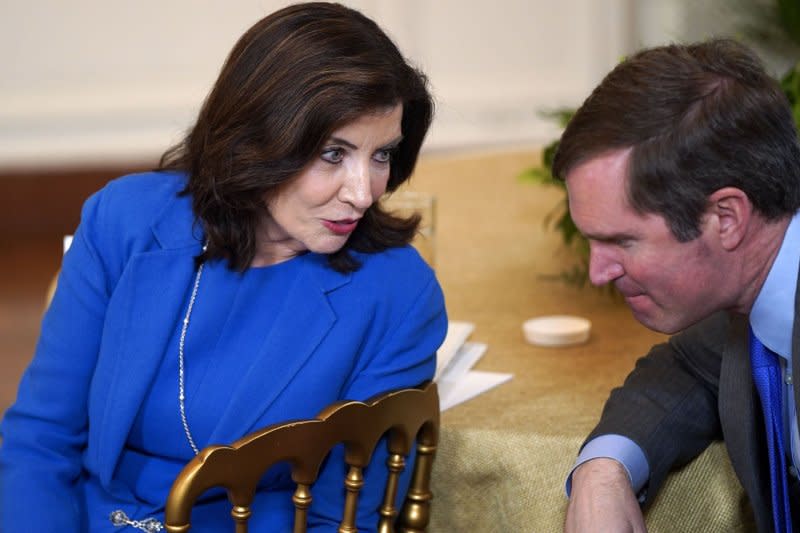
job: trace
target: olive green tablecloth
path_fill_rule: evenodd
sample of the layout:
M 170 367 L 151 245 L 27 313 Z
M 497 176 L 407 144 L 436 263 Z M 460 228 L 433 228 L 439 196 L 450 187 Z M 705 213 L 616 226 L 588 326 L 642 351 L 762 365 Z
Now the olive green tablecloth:
M 621 383 L 639 356 L 665 337 L 639 325 L 622 302 L 599 290 L 566 285 L 554 279 L 569 263 L 569 255 L 562 251 L 558 234 L 544 227 L 544 219 L 564 198 L 560 189 L 521 181 L 516 177 L 523 169 L 537 163 L 534 149 L 526 152 L 425 156 L 408 188 L 433 193 L 437 196 L 436 270 L 444 290 L 450 319 L 475 323 L 471 340 L 488 343 L 488 350 L 475 369 L 514 373 L 512 380 L 442 414 L 441 440 L 434 469 L 433 486 L 435 494 L 431 532 L 554 532 L 562 529 L 565 508 L 564 481 L 582 441 L 595 423 L 611 388 Z M 752 530 L 749 507 L 720 442 L 710 448 L 694 462 L 672 476 L 645 517 L 651 532 L 731 532 Z M 585 345 L 566 348 L 540 348 L 525 342 L 520 325 L 526 318 L 553 314 L 581 315 L 593 321 L 591 338 Z
M 433 481 L 434 499 L 430 532 L 434 533 L 455 532 L 561 532 L 567 502 L 564 492 L 564 474 L 570 468 L 581 439 L 539 434 L 533 430 L 508 431 L 492 429 L 452 429 L 444 426 Z M 732 533 L 754 531 L 748 505 L 728 461 L 724 446 L 716 443 L 689 466 L 671 476 L 646 516 L 649 532 L 654 533 Z

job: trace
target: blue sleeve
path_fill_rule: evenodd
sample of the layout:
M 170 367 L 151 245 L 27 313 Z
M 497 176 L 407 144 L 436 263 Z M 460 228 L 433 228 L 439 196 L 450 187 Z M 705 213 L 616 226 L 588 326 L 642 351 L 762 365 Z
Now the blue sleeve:
M 430 272 L 427 282 L 414 293 L 405 295 L 405 309 L 393 317 L 394 327 L 380 340 L 379 347 L 356 372 L 343 394 L 343 398 L 366 399 L 385 391 L 416 386 L 433 378 L 435 367 L 435 353 L 446 335 L 447 319 L 442 290 Z M 382 503 L 383 491 L 388 473 L 386 465 L 388 453 L 383 439 L 377 446 L 370 463 L 364 471 L 365 489 L 360 493 L 357 522 L 360 531 L 375 531 L 379 518 L 378 511 Z M 318 494 L 341 494 L 346 473 L 342 446 L 333 451 L 322 470 L 313 490 Z M 309 517 L 309 531 L 317 533 L 337 531 L 338 521 L 333 517 L 340 517 L 344 502 L 338 498 L 327 498 L 323 500 L 314 500 Z M 409 483 L 414 457 L 413 452 L 406 460 L 406 467 L 401 476 L 396 505 L 402 505 Z
M 606 458 L 613 459 L 621 463 L 626 470 L 635 494 L 639 495 L 647 483 L 649 476 L 649 466 L 645 455 L 641 448 L 632 440 L 624 436 L 612 434 L 598 436 L 589 441 L 582 449 L 566 481 L 566 494 L 570 496 L 572 474 L 577 467 L 590 460 L 598 458 Z
M 56 292 L 44 317 L 34 357 L 21 380 L 16 401 L 5 414 L 0 430 L 3 445 L 0 449 L 0 531 L 81 531 L 85 512 L 80 491 L 82 473 L 82 454 L 86 445 L 88 425 L 87 398 L 97 356 L 109 292 L 106 273 L 98 252 L 95 230 L 103 226 L 96 222 L 103 207 L 98 194 L 86 202 L 82 212 L 82 222 L 63 261 Z

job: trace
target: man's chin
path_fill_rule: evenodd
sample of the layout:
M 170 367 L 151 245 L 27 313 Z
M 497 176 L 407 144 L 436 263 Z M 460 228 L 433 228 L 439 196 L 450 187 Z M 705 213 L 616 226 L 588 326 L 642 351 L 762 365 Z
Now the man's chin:
M 631 297 L 625 297 L 625 300 L 635 319 L 649 329 L 662 333 L 669 334 L 674 332 L 673 326 L 668 319 L 647 295 L 643 294 Z
M 650 313 L 631 307 L 632 314 L 636 320 L 649 329 L 661 333 L 671 335 L 685 329 L 686 325 L 662 315 L 657 315 Z

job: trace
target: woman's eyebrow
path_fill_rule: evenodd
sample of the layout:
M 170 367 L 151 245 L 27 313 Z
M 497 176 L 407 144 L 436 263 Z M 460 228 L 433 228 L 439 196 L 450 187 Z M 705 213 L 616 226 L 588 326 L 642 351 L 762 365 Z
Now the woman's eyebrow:
M 402 141 L 404 137 L 402 134 L 396 138 L 389 142 L 384 145 L 385 148 L 394 148 L 398 146 Z
M 352 143 L 342 138 L 336 137 L 331 137 L 329 141 L 336 144 L 340 144 L 352 149 L 357 149 L 358 147 Z
M 345 139 L 338 137 L 334 136 L 330 138 L 329 142 L 332 143 L 344 145 L 346 147 L 352 149 L 358 149 L 358 146 Z M 400 144 L 403 139 L 403 135 L 399 135 L 398 137 L 384 144 L 382 148 L 393 148 Z

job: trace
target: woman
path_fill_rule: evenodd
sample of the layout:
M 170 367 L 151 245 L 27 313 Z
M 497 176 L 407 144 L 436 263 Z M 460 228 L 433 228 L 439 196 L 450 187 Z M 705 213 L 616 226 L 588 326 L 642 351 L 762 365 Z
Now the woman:
M 419 220 L 394 218 L 379 207 L 378 198 L 409 178 L 431 119 L 432 104 L 423 76 L 408 65 L 385 33 L 360 13 L 336 4 L 311 3 L 284 8 L 257 23 L 237 42 L 187 138 L 163 155 L 160 170 L 113 181 L 87 201 L 73 243 L 64 260 L 57 291 L 45 317 L 35 357 L 21 381 L 17 400 L 3 418 L 0 457 L 0 528 L 4 531 L 134 531 L 163 519 L 163 506 L 173 478 L 198 450 L 212 443 L 228 443 L 267 424 L 312 416 L 336 399 L 364 399 L 385 390 L 416 385 L 433 376 L 436 350 L 445 336 L 446 318 L 442 294 L 432 272 L 408 244 Z M 269 472 L 256 499 L 253 531 L 289 531 L 292 485 L 286 468 Z M 336 531 L 336 512 L 343 497 L 343 465 L 331 459 L 315 485 L 310 530 Z M 208 495 L 193 512 L 194 531 L 221 531 L 229 527 L 227 503 L 222 492 Z M 375 529 L 380 495 L 365 491 L 360 501 L 359 528 Z M 377 453 L 367 477 L 385 477 L 385 454 Z

